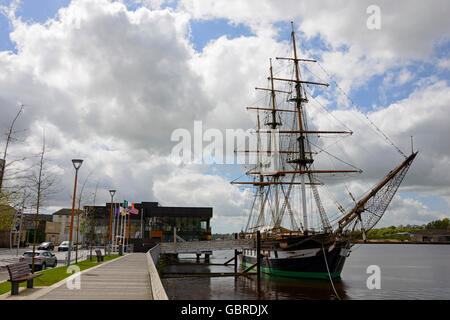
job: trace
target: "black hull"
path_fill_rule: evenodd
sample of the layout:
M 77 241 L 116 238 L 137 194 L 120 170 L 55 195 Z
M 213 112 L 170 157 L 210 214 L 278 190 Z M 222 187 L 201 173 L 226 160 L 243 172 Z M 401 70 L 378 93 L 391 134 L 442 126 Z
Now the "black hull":
M 295 247 L 295 250 L 286 250 L 280 249 L 270 250 L 262 250 L 262 258 L 260 259 L 261 271 L 267 274 L 272 275 L 297 278 L 324 279 L 335 278 L 339 278 L 349 251 L 349 242 L 340 242 L 322 247 L 322 245 L 316 242 L 315 244 L 307 243 Z M 256 263 L 256 256 L 255 251 L 244 250 L 242 257 L 242 265 L 249 266 Z M 298 257 L 305 252 L 309 253 L 303 257 Z

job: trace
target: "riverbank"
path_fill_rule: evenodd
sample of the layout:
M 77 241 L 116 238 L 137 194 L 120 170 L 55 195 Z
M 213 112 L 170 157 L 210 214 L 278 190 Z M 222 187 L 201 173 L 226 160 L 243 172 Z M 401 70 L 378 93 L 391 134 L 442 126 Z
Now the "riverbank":
M 381 239 L 383 240 L 369 239 L 371 240 L 366 240 L 365 244 L 403 244 L 432 245 L 449 245 L 450 243 L 450 242 L 423 242 L 405 241 L 394 239 Z M 363 244 L 365 242 L 362 240 L 358 240 L 353 243 Z

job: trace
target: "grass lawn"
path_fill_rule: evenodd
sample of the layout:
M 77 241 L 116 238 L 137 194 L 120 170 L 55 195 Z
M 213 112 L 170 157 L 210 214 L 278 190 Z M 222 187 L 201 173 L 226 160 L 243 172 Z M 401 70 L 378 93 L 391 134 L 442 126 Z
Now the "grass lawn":
M 42 271 L 36 272 L 36 274 L 42 273 L 43 275 L 39 277 L 34 279 L 34 283 L 33 283 L 35 287 L 46 286 L 50 286 L 73 274 L 71 274 L 66 272 L 67 268 L 66 266 L 58 267 Z M 96 255 L 93 255 L 92 262 L 88 259 L 84 261 L 71 265 L 75 265 L 79 267 L 81 272 L 82 271 L 98 265 L 102 263 L 97 263 Z M 0 295 L 11 291 L 11 282 L 7 281 L 0 284 Z M 104 256 L 104 262 L 117 258 L 120 255 L 113 255 L 109 256 Z M 26 281 L 19 284 L 21 288 L 26 286 Z

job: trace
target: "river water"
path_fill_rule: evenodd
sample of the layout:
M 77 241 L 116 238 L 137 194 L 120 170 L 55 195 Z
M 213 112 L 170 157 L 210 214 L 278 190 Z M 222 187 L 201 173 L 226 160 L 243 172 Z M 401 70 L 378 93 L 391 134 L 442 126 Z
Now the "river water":
M 334 281 L 334 287 L 340 299 L 450 299 L 450 245 L 381 244 L 356 244 L 352 249 L 351 255 L 346 261 L 340 280 Z M 336 299 L 336 294 L 329 281 L 318 281 L 262 276 L 258 291 L 256 276 L 248 277 L 202 278 L 163 278 L 162 281 L 170 300 L 247 300 L 262 299 L 267 300 L 330 299 Z M 163 272 L 234 272 L 234 266 L 227 266 L 203 265 L 203 257 L 197 265 L 195 255 L 180 255 L 178 264 L 166 264 Z M 367 268 L 372 265 L 380 266 L 380 289 L 368 289 L 367 280 L 373 273 L 367 273 Z M 233 251 L 217 251 L 210 259 L 210 263 L 223 263 L 233 256 Z

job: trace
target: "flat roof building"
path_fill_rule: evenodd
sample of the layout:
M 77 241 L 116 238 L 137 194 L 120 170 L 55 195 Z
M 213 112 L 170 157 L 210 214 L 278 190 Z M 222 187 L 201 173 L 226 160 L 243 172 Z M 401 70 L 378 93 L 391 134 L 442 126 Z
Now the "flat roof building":
M 134 239 L 139 239 L 148 240 L 157 239 L 164 242 L 174 241 L 174 233 L 182 241 L 211 240 L 211 233 L 210 220 L 213 214 L 213 208 L 209 207 L 169 207 L 161 206 L 156 202 L 143 202 L 139 203 L 134 203 L 134 207 L 137 211 L 137 214 L 129 214 L 130 225 L 128 230 L 130 242 Z M 109 230 L 111 203 L 106 203 L 105 206 L 85 206 L 87 226 L 87 232 L 91 231 L 97 243 L 103 244 L 108 241 L 106 238 L 109 234 Z M 118 207 L 124 203 L 113 203 L 113 222 L 111 228 L 113 234 L 119 234 L 118 230 L 124 217 L 116 213 Z M 92 222 L 92 229 L 88 226 Z M 128 224 L 128 214 L 126 217 Z
M 414 241 L 419 242 L 446 243 L 450 243 L 450 230 L 443 230 L 429 229 L 427 230 L 417 230 L 412 232 L 411 235 L 411 240 Z

